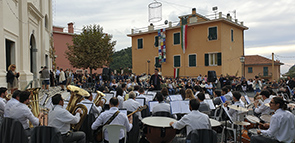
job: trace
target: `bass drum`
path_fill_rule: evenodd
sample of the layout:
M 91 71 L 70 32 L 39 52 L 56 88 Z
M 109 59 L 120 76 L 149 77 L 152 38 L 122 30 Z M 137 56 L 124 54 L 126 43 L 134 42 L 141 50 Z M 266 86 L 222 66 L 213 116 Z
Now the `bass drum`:
M 176 134 L 176 130 L 172 128 L 169 124 L 171 122 L 177 122 L 177 120 L 171 118 L 165 117 L 147 117 L 142 120 L 142 121 L 144 125 L 144 133 L 148 141 L 152 143 L 170 143 L 174 138 Z

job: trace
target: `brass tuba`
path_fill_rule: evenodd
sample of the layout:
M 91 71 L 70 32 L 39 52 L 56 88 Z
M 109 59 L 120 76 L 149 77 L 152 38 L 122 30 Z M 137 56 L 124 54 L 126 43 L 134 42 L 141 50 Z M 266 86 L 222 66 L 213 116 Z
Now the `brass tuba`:
M 30 101 L 28 105 L 28 106 L 31 110 L 31 111 L 35 117 L 38 117 L 39 115 L 39 92 L 40 88 L 32 88 L 25 90 L 28 91 L 31 93 L 30 96 Z M 33 126 L 30 121 L 30 128 L 34 127 Z
M 85 118 L 86 118 L 87 112 L 88 111 L 85 105 L 81 104 L 77 104 L 82 101 L 84 97 L 89 97 L 90 95 L 87 91 L 83 89 L 76 86 L 70 85 L 68 85 L 67 88 L 71 92 L 71 96 L 67 107 L 66 108 L 71 114 L 75 115 L 76 110 L 79 108 L 81 109 L 83 113 L 81 115 L 80 121 L 76 124 L 72 124 L 71 126 L 73 130 L 79 130 L 81 126 L 82 125 Z
M 103 97 L 106 95 L 102 92 L 100 91 L 97 91 L 97 95 L 93 101 L 93 102 L 97 107 L 99 103 L 103 98 L 104 101 L 104 105 L 106 103 L 107 99 Z

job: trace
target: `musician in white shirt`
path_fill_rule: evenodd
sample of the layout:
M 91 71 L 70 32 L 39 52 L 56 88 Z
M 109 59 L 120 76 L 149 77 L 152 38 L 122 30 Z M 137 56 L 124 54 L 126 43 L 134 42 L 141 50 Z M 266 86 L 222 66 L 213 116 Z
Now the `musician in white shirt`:
M 19 95 L 21 91 L 19 90 L 15 90 L 12 95 L 12 97 L 7 103 L 5 107 L 4 113 L 4 117 L 6 117 L 10 116 L 10 114 L 12 107 L 18 104 L 19 102 L 20 104 L 19 99 Z
M 141 87 L 139 90 L 139 96 L 138 94 L 137 98 L 145 98 L 145 104 L 148 105 L 148 103 L 150 100 L 145 96 L 144 95 L 144 91 L 145 93 L 144 88 Z
M 28 91 L 22 91 L 20 94 L 20 103 L 12 107 L 10 114 L 8 117 L 20 121 L 20 122 L 25 130 L 27 130 L 28 137 L 30 134 L 29 122 L 30 120 L 33 125 L 35 127 L 39 125 L 43 115 L 41 112 L 38 116 L 38 118 L 33 115 L 33 114 L 27 105 L 30 101 L 29 97 L 31 93 Z
M 136 96 L 134 92 L 133 91 L 129 93 L 129 99 L 123 102 L 123 108 L 128 109 L 126 110 L 132 112 L 136 110 L 140 107 L 140 103 L 135 100 Z M 138 115 L 139 119 L 142 119 L 141 114 L 141 112 L 136 112 L 138 113 L 134 113 Z
M 5 97 L 7 94 L 7 88 L 3 87 L 1 87 L 0 90 L 0 125 L 1 125 L 3 117 L 4 117 L 4 112 L 6 103 L 5 100 L 6 102 Z
M 261 94 L 263 101 L 264 99 L 263 103 L 259 106 L 258 107 L 258 102 L 254 102 L 254 112 L 258 114 L 265 115 L 263 114 L 269 115 L 270 113 L 270 107 L 265 105 L 266 104 L 270 103 L 271 99 L 269 98 L 270 94 L 271 93 L 267 90 L 263 90 L 260 92 L 260 96 Z
M 119 103 L 117 98 L 116 97 L 112 97 L 114 98 L 111 98 L 109 103 L 110 106 L 110 110 L 103 112 L 102 112 L 92 125 L 91 127 L 93 131 L 94 130 L 98 129 L 98 127 L 103 126 L 118 110 L 118 105 Z M 132 125 L 133 119 L 131 115 L 128 119 L 127 116 L 127 115 L 123 113 L 119 113 L 113 120 L 110 124 L 117 124 L 125 126 L 127 132 L 128 132 L 132 129 Z M 124 141 L 124 131 L 122 130 L 120 130 L 120 139 L 119 143 L 123 143 Z M 108 143 L 109 139 L 108 133 L 105 129 L 104 134 L 105 143 Z
M 187 136 L 192 130 L 201 129 L 211 129 L 211 126 L 210 121 L 208 115 L 205 114 L 198 111 L 200 104 L 200 102 L 196 99 L 191 99 L 189 102 L 189 108 L 192 112 L 182 117 L 179 121 L 175 122 L 170 122 L 170 126 L 171 126 L 175 129 L 181 129 L 184 127 L 186 127 L 187 132 Z
M 235 91 L 233 93 L 233 99 L 234 103 L 233 105 L 241 107 L 245 107 L 244 106 L 240 101 L 241 95 L 239 92 Z M 239 117 L 236 116 L 240 116 L 241 115 L 238 115 L 242 113 L 238 111 L 233 109 L 229 109 L 228 112 L 231 117 L 233 121 L 238 121 Z M 228 102 L 224 103 L 224 107 L 227 107 L 228 103 L 226 103 Z
M 286 112 L 287 106 L 286 102 L 281 98 L 279 97 L 274 97 L 269 104 L 270 104 L 270 109 L 274 110 L 276 114 L 272 115 L 270 123 L 263 124 L 265 125 L 263 126 L 269 129 L 267 130 L 256 130 L 259 135 L 253 136 L 251 138 L 251 143 L 263 143 L 284 142 L 288 143 L 292 142 L 295 138 L 295 117 L 291 112 L 287 111 Z
M 157 112 L 165 112 L 169 113 L 171 112 L 170 108 L 170 104 L 166 103 L 162 100 L 164 100 L 164 98 L 161 92 L 157 92 L 156 97 L 155 95 L 155 100 L 159 102 L 158 104 L 154 105 L 154 107 L 152 109 L 152 114 L 155 114 Z
M 84 100 L 81 101 L 82 104 L 92 104 L 91 109 L 87 109 L 91 111 L 88 112 L 92 114 L 96 117 L 99 117 L 97 116 L 101 113 L 102 109 L 103 103 L 102 99 L 101 102 L 100 100 L 97 107 L 93 102 L 93 96 L 91 92 L 89 92 L 90 96 L 88 97 L 84 97 Z
M 57 128 L 61 133 L 63 142 L 72 142 L 76 141 L 78 143 L 85 143 L 86 141 L 86 137 L 85 133 L 80 131 L 76 131 L 74 132 L 70 131 L 70 124 L 76 124 L 78 123 L 80 119 L 80 115 L 82 112 L 81 108 L 77 109 L 75 117 L 74 115 L 73 115 L 67 110 L 63 108 L 64 102 L 60 94 L 57 94 L 52 97 L 52 103 L 54 106 L 48 115 L 48 126 L 51 126 Z
M 124 96 L 123 97 L 124 92 L 122 88 L 120 87 L 118 87 L 116 92 L 116 96 L 118 99 L 119 103 L 118 108 L 121 109 L 123 108 Z

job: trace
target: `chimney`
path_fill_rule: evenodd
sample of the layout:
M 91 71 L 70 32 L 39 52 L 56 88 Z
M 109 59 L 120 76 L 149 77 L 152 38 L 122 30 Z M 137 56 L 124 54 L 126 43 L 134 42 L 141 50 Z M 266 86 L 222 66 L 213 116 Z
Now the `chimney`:
M 150 31 L 154 30 L 154 26 L 151 22 L 150 25 L 148 27 L 148 31 Z
M 68 23 L 68 33 L 74 33 L 73 22 L 69 22 L 71 23 Z
M 192 15 L 196 15 L 196 8 L 193 8 L 192 11 Z

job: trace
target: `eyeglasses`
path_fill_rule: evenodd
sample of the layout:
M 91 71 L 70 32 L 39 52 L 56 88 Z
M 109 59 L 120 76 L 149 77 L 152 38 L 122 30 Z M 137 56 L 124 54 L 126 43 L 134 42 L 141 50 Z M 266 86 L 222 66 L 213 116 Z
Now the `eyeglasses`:
M 275 102 L 271 102 L 268 104 L 275 104 Z

